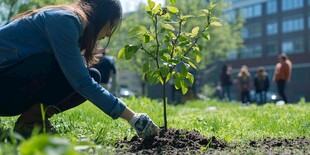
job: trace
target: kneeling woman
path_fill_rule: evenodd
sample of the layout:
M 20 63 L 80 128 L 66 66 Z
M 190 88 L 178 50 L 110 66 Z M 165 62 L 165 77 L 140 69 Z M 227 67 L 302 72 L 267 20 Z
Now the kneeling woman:
M 35 10 L 26 12 L 15 17 L 12 22 L 0 27 L 0 116 L 9 116 L 20 115 L 15 125 L 15 131 L 27 137 L 35 125 L 42 126 L 44 122 L 47 127 L 51 127 L 48 121 L 49 118 L 56 114 L 77 106 L 87 100 L 91 102 L 112 118 L 116 119 L 120 117 L 128 121 L 136 130 L 139 136 L 143 138 L 156 134 L 158 128 L 154 122 L 145 114 L 136 113 L 127 107 L 125 103 L 111 94 L 99 84 L 101 75 L 96 69 L 88 68 L 94 61 L 93 52 L 98 41 L 106 37 L 110 38 L 115 29 L 119 27 L 122 19 L 122 9 L 119 0 L 80 0 L 79 2 L 67 5 L 54 6 L 50 6 Z M 40 111 L 40 102 L 45 106 L 46 120 L 47 121 L 43 122 Z

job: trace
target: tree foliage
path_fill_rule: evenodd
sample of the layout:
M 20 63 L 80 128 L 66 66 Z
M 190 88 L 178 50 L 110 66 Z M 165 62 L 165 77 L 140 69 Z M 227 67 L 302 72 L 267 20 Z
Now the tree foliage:
M 234 51 L 241 47 L 243 41 L 241 36 L 240 31 L 243 25 L 243 20 L 236 20 L 232 23 L 228 23 L 228 22 L 224 8 L 227 8 L 229 4 L 224 2 L 220 1 L 214 9 L 213 14 L 222 22 L 222 26 L 210 31 L 209 35 L 203 36 L 209 39 L 205 40 L 199 40 L 198 42 L 201 46 L 200 57 L 196 59 L 200 59 L 200 63 L 193 62 L 196 66 L 198 70 L 205 69 L 206 65 L 212 63 L 217 60 L 225 58 L 229 52 Z M 133 27 L 137 25 L 141 25 L 147 27 L 152 24 L 147 18 L 144 13 L 144 6 L 141 4 L 138 10 L 134 12 L 127 14 L 123 22 L 120 30 L 113 36 L 112 41 L 110 47 L 113 51 L 117 51 L 123 46 L 127 44 L 131 44 L 133 40 L 129 36 L 128 29 Z M 166 4 L 176 7 L 184 14 L 196 14 L 202 9 L 208 6 L 208 3 L 204 0 L 180 0 L 173 3 L 167 1 Z M 117 61 L 120 70 L 125 69 L 134 72 L 141 77 L 141 84 L 144 81 L 142 69 L 141 67 L 146 58 L 142 53 L 139 52 L 134 55 L 136 56 L 127 61 Z M 182 29 L 185 31 L 190 31 L 194 26 L 203 27 L 205 23 L 201 22 L 201 20 L 196 18 L 190 18 L 187 22 Z M 197 58 L 188 57 L 191 59 L 195 59 Z M 165 27 L 169 29 L 168 25 Z
M 164 115 L 165 129 L 167 129 L 166 104 L 166 83 L 173 78 L 174 82 L 174 87 L 177 89 L 181 89 L 184 95 L 188 90 L 188 86 L 191 86 L 194 82 L 194 76 L 189 71 L 190 68 L 197 69 L 196 64 L 201 61 L 201 54 L 202 46 L 197 42 L 203 38 L 210 41 L 210 33 L 214 27 L 218 27 L 223 25 L 218 20 L 218 18 L 213 15 L 213 11 L 216 5 L 211 1 L 207 8 L 201 9 L 195 14 L 186 14 L 178 10 L 178 7 L 171 5 L 162 6 L 161 4 L 155 4 L 152 0 L 148 0 L 148 4 L 145 9 L 145 13 L 151 22 L 151 25 L 143 26 L 145 25 L 138 25 L 129 29 L 129 33 L 135 41 L 130 44 L 126 45 L 118 52 L 118 57 L 128 60 L 132 59 L 136 53 L 140 52 L 144 55 L 144 59 L 142 67 L 142 71 L 146 75 L 147 81 L 151 84 L 161 83 L 163 86 L 163 93 L 162 97 L 164 105 Z M 201 21 L 202 25 L 187 26 L 187 30 L 183 28 L 190 23 L 193 18 Z M 176 1 L 171 0 L 170 1 L 173 5 Z
M 215 16 L 217 16 L 221 22 L 222 26 L 210 31 L 210 35 L 204 36 L 211 40 L 199 40 L 202 49 L 201 56 L 201 62 L 198 64 L 196 64 L 198 69 L 205 69 L 206 65 L 212 63 L 216 60 L 222 59 L 226 57 L 229 52 L 234 51 L 238 49 L 242 46 L 243 41 L 241 36 L 240 31 L 243 25 L 242 19 L 236 20 L 232 23 L 229 23 L 226 16 L 224 8 L 227 8 L 227 3 L 220 1 L 214 11 Z M 146 26 L 151 24 L 146 18 L 144 14 L 142 6 L 140 6 L 140 9 L 136 12 L 131 13 L 126 15 L 121 27 L 120 31 L 116 33 L 112 40 L 113 40 L 110 47 L 115 51 L 117 51 L 125 45 L 130 44 L 132 40 L 127 30 L 132 27 L 137 25 L 141 25 Z M 174 4 L 171 5 L 177 7 L 185 14 L 195 14 L 201 9 L 208 5 L 205 0 L 181 0 L 183 1 L 178 1 Z M 142 68 L 143 56 L 138 53 L 137 56 L 131 59 L 132 62 L 117 62 L 121 69 L 128 69 L 142 76 L 141 71 L 136 68 Z M 182 28 L 187 31 L 196 26 L 200 27 L 204 24 L 198 19 L 193 18 Z
M 37 9 L 48 5 L 65 4 L 75 1 L 73 0 L 1 0 L 0 3 L 0 25 L 2 25 L 8 23 L 16 14 L 21 13 L 26 11 L 31 10 Z

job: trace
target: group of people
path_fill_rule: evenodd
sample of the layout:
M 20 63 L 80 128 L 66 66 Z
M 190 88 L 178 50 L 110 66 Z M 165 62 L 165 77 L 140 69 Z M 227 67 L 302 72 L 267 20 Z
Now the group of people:
M 288 102 L 287 97 L 285 93 L 285 89 L 287 82 L 289 82 L 291 78 L 292 68 L 292 62 L 288 58 L 287 54 L 279 54 L 278 57 L 278 63 L 276 64 L 272 81 L 277 85 L 278 93 L 283 101 L 286 103 Z M 270 86 L 270 80 L 268 74 L 263 66 L 259 66 L 256 71 L 255 75 L 253 79 L 255 94 L 255 99 L 258 104 L 263 104 L 267 102 L 267 96 L 266 96 Z M 240 91 L 240 99 L 243 104 L 252 103 L 250 93 L 251 88 L 252 78 L 247 66 L 243 65 L 240 69 L 237 75 L 237 81 L 238 87 Z M 231 102 L 231 95 L 230 88 L 233 83 L 233 79 L 231 74 L 232 72 L 232 67 L 230 66 L 224 65 L 220 77 L 220 84 L 222 91 L 220 98 L 227 98 Z

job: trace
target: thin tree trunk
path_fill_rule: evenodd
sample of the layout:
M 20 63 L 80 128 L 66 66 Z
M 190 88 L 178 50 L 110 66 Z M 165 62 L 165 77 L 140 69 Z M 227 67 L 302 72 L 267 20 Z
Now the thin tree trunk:
M 167 119 L 166 104 L 167 104 L 166 101 L 166 82 L 164 82 L 163 85 L 163 99 L 164 113 L 164 128 L 166 132 L 167 130 Z

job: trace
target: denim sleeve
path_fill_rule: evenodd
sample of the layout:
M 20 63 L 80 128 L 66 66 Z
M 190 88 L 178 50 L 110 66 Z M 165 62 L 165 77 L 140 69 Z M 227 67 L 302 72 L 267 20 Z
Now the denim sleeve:
M 57 60 L 62 71 L 66 77 L 69 82 L 75 90 L 99 108 L 108 115 L 114 119 L 118 118 L 126 108 L 126 104 L 121 100 L 117 98 L 110 93 L 96 82 L 91 77 L 86 67 L 81 55 L 78 41 L 81 33 L 82 33 L 82 26 L 77 16 L 64 15 L 56 18 L 48 24 L 46 28 L 49 39 L 55 56 Z

